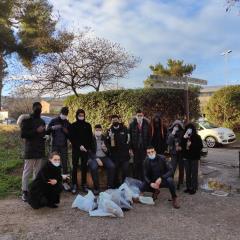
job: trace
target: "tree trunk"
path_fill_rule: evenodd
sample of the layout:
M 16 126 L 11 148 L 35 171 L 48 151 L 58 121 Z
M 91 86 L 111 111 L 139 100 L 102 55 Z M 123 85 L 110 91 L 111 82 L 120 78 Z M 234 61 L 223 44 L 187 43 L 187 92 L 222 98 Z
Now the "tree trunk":
M 2 96 L 3 82 L 5 75 L 5 71 L 4 71 L 6 67 L 6 65 L 3 57 L 3 53 L 1 51 L 0 54 L 0 111 L 2 108 Z

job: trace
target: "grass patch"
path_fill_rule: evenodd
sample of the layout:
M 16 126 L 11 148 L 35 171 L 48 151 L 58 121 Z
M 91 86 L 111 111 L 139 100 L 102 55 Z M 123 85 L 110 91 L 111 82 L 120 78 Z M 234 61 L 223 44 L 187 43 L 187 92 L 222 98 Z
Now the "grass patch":
M 22 144 L 19 133 L 19 130 L 17 126 L 4 125 L 0 125 L 0 196 L 1 198 L 11 194 L 18 194 L 21 188 L 21 173 L 20 169 L 22 169 L 23 163 L 23 159 L 21 159 L 21 154 L 22 150 L 21 146 Z

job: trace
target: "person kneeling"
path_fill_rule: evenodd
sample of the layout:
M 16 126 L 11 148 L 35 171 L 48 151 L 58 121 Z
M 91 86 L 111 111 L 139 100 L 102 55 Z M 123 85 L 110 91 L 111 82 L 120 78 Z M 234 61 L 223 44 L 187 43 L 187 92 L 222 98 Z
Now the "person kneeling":
M 45 165 L 39 172 L 37 176 L 30 186 L 29 197 L 28 202 L 32 208 L 37 209 L 47 206 L 51 208 L 57 208 L 60 201 L 60 194 L 62 190 L 62 180 L 63 178 L 61 174 L 60 159 L 60 155 L 56 152 L 52 152 L 50 155 L 49 160 Z M 66 178 L 66 176 L 63 177 Z
M 172 203 L 174 208 L 178 208 L 180 207 L 177 201 L 177 197 L 176 192 L 174 181 L 172 177 L 173 175 L 173 170 L 171 166 L 167 161 L 164 156 L 156 154 L 154 147 L 150 146 L 148 147 L 147 148 L 147 156 L 144 163 L 144 181 L 140 189 L 142 193 L 146 191 L 150 191 L 153 192 L 153 199 L 156 200 L 158 195 L 160 192 L 160 188 L 164 188 L 165 187 L 169 188 L 172 198 Z
M 93 139 L 93 148 L 90 153 L 90 158 L 88 162 L 88 164 L 91 174 L 93 181 L 94 187 L 93 194 L 98 195 L 100 190 L 99 188 L 99 184 L 98 167 L 103 167 L 107 169 L 108 184 L 107 188 L 113 188 L 114 186 L 115 166 L 111 159 L 108 157 L 109 153 L 109 150 L 107 146 L 107 142 L 102 132 L 102 128 L 100 124 L 99 124 L 95 126 L 95 133 Z

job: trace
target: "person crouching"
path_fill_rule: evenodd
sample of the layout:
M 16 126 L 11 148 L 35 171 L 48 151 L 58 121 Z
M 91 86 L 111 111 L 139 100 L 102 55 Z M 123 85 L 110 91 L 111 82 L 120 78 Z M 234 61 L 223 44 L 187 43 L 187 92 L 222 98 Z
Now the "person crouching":
M 49 160 L 45 165 L 39 172 L 37 176 L 30 186 L 28 202 L 33 209 L 38 209 L 46 206 L 52 208 L 58 208 L 57 204 L 61 203 L 60 202 L 60 194 L 62 190 L 62 180 L 63 178 L 61 174 L 60 157 L 60 155 L 56 152 L 52 152 L 49 157 Z
M 146 191 L 150 191 L 153 192 L 153 199 L 156 200 L 158 195 L 160 192 L 160 188 L 168 188 L 171 194 L 172 198 L 172 203 L 174 208 L 178 208 L 180 207 L 177 200 L 176 190 L 174 181 L 172 177 L 173 175 L 173 170 L 171 165 L 167 161 L 163 155 L 158 155 L 155 150 L 154 147 L 150 146 L 148 147 L 147 148 L 147 156 L 144 163 L 144 181 L 140 189 L 142 193 Z

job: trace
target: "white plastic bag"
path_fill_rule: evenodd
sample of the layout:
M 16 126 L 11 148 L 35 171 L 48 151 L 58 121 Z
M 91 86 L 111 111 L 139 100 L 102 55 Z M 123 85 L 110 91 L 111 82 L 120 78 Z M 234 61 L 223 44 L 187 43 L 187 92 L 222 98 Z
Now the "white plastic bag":
M 134 194 L 127 184 L 125 183 L 123 183 L 119 188 L 119 190 L 123 191 L 124 190 L 125 197 L 127 201 L 128 201 L 132 204 L 133 204 L 133 200 L 132 200 L 134 196 Z
M 88 191 L 88 194 L 84 196 L 81 196 L 79 193 L 78 195 L 74 201 L 72 205 L 72 208 L 77 208 L 84 211 L 88 212 L 91 211 L 97 207 L 97 205 L 95 201 L 94 202 L 95 198 L 95 197 L 93 193 L 91 192 L 93 191 Z
M 98 209 L 94 211 L 89 212 L 89 215 L 92 216 L 101 216 L 99 217 L 106 216 L 123 217 L 124 217 L 124 215 L 122 209 L 115 203 L 111 200 L 111 195 L 105 192 L 103 192 L 99 194 Z
M 139 198 L 140 192 L 140 188 L 142 184 L 142 181 L 138 180 L 133 178 L 127 177 L 124 182 L 125 183 L 126 183 L 128 187 L 129 187 L 133 194 L 133 198 Z
M 109 189 L 111 190 L 107 190 L 106 193 L 107 193 L 111 196 L 111 200 L 118 205 L 121 209 L 128 210 L 132 209 L 131 203 L 132 202 L 128 200 L 126 196 L 125 189 Z
M 143 204 L 150 205 L 154 205 L 155 204 L 152 197 L 150 197 L 140 196 L 139 198 L 139 202 Z

